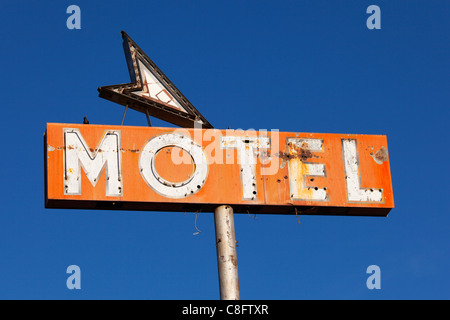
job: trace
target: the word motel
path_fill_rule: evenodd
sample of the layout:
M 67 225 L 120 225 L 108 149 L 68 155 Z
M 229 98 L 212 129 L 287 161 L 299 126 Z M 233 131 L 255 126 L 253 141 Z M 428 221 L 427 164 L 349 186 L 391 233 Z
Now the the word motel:
M 235 212 L 298 214 L 365 215 L 386 216 L 394 205 L 386 137 L 377 135 L 322 134 L 314 133 L 291 133 L 274 131 L 193 129 L 63 124 L 48 124 L 45 136 L 46 206 L 50 208 L 68 208 L 179 211 L 213 211 L 216 206 L 223 204 L 232 205 Z

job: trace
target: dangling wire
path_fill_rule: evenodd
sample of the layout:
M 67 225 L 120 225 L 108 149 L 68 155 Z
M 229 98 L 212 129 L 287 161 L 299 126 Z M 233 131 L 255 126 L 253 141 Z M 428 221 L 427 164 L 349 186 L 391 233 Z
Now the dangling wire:
M 293 208 L 295 209 L 295 213 L 297 218 L 298 224 L 301 225 L 301 224 L 298 214 L 297 208 Z
M 256 220 L 257 220 L 256 214 L 255 212 L 254 216 L 251 216 L 249 210 L 247 210 L 248 216 Z
M 195 228 L 197 231 L 198 232 L 193 233 L 194 236 L 200 234 L 201 232 L 202 231 L 198 229 L 197 224 L 198 214 L 199 212 L 197 211 L 193 214 L 195 214 L 195 220 L 194 224 Z

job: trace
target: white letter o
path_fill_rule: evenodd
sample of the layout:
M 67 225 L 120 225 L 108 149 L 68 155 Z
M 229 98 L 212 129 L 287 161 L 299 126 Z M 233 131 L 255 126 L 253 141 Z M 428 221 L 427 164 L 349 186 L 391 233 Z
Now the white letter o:
M 184 198 L 194 194 L 202 188 L 206 180 L 208 172 L 208 165 L 206 156 L 203 151 L 202 147 L 189 138 L 183 135 L 170 133 L 157 136 L 149 140 L 145 145 L 141 153 L 139 161 L 139 168 L 141 175 L 146 183 L 155 191 L 161 195 L 170 198 Z M 187 180 L 180 182 L 170 182 L 161 177 L 156 170 L 155 165 L 155 157 L 160 150 L 167 147 L 178 147 L 184 150 L 190 155 L 194 163 L 195 168 L 194 172 Z

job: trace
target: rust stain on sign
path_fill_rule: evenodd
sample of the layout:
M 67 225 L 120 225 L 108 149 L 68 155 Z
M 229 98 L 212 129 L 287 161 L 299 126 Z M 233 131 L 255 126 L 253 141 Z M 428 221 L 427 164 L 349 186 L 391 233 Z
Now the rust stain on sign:
M 386 137 L 378 135 L 363 135 L 273 132 L 172 128 L 63 124 L 48 124 L 45 137 L 46 207 L 51 208 L 119 209 L 126 210 L 213 212 L 218 205 L 230 204 L 236 213 L 263 213 L 386 216 L 394 205 Z
M 302 161 L 306 161 L 310 158 L 314 158 L 312 157 L 318 158 L 318 156 L 312 154 L 312 153 L 309 148 L 309 146 L 307 142 L 303 142 L 302 141 L 301 146 L 297 146 L 297 145 L 291 142 L 288 142 L 288 147 L 290 151 L 288 152 L 284 152 L 282 151 L 278 153 L 273 154 L 278 157 L 284 161 L 288 161 L 292 159 L 298 159 Z
M 389 161 L 387 149 L 383 146 L 375 153 L 370 153 L 370 154 L 377 164 L 381 164 L 385 161 Z

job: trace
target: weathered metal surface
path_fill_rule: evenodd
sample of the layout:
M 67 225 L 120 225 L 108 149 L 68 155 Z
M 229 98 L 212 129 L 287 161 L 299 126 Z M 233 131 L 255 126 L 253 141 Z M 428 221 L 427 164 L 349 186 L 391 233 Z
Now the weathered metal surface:
M 214 212 L 217 258 L 219 274 L 219 280 L 220 296 L 221 300 L 240 300 L 240 293 L 238 272 L 236 242 L 233 211 L 232 206 L 223 205 L 216 208 Z
M 394 206 L 386 136 L 366 135 L 242 131 L 234 130 L 196 129 L 65 124 L 48 124 L 46 135 L 46 208 L 72 208 L 177 211 L 193 211 L 214 212 L 215 208 L 225 203 L 231 205 L 236 213 L 264 213 L 386 216 Z
M 175 86 L 170 80 L 144 52 L 126 33 L 122 31 L 123 45 L 130 75 L 131 83 L 106 86 L 98 88 L 99 96 L 125 106 L 146 114 L 148 120 L 148 115 L 153 116 L 182 127 L 194 127 L 195 124 L 200 125 L 205 128 L 212 128 L 212 126 L 206 119 Z

